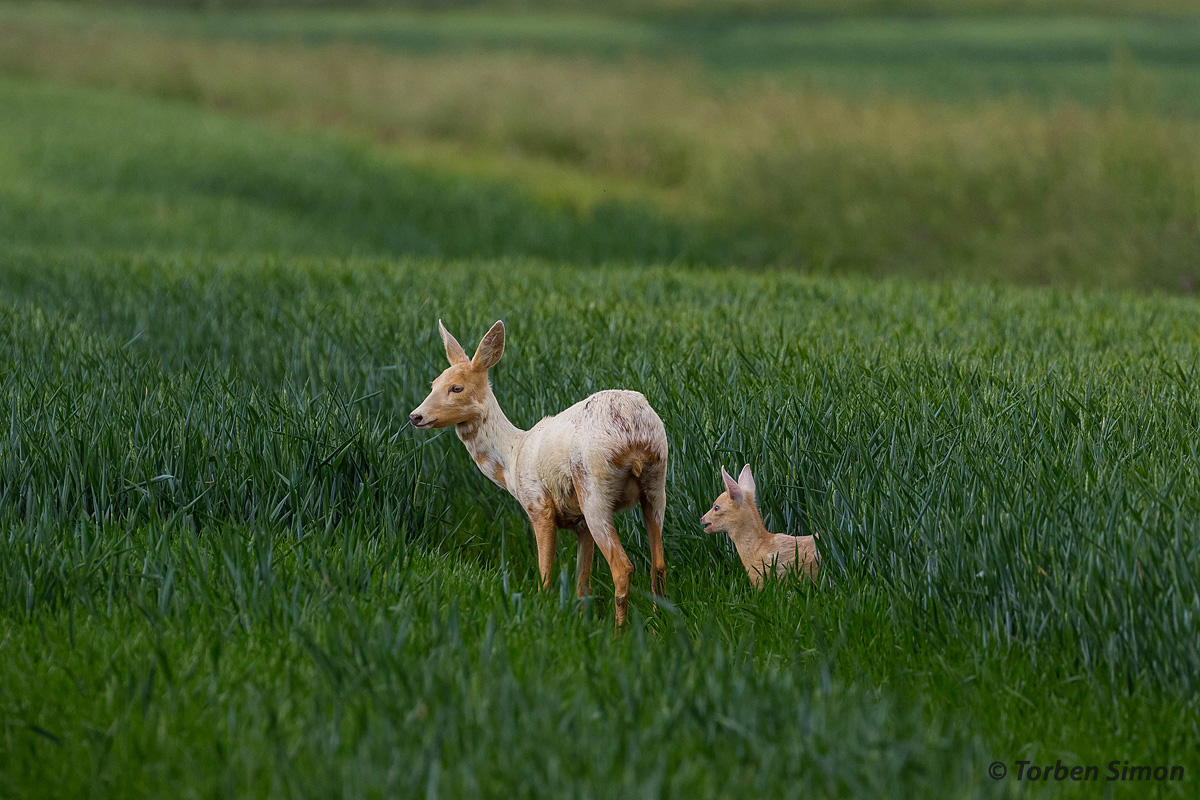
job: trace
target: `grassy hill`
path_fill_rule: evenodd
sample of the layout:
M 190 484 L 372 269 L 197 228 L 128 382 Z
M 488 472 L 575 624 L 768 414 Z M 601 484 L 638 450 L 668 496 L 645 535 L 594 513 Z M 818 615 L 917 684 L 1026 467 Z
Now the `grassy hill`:
M 604 103 L 560 128 L 583 152 L 526 140 L 569 93 L 527 106 L 508 128 L 483 111 L 457 131 L 434 125 L 437 108 L 469 108 L 480 93 L 441 90 L 426 110 L 397 105 L 373 117 L 355 81 L 406 98 L 401 79 L 455 63 L 471 78 L 507 54 L 401 56 L 118 28 L 72 32 L 35 9 L 40 39 L 0 39 L 0 488 L 0 797 L 632 797 L 1192 796 L 1200 749 L 1200 479 L 1195 468 L 1200 315 L 1192 298 L 1078 285 L 1178 288 L 1191 251 L 1188 121 L 1156 114 L 1028 102 L 972 108 L 887 94 L 859 104 L 830 90 L 767 89 L 738 108 L 825 102 L 811 152 L 830 158 L 799 228 L 771 228 L 748 192 L 723 205 L 691 193 L 694 177 L 639 171 L 630 119 L 583 137 L 632 87 L 676 87 L 631 106 L 685 111 L 717 83 L 522 54 L 493 87 L 498 115 L 539 70 Z M 507 352 L 492 376 L 499 401 L 522 428 L 603 387 L 642 390 L 666 422 L 671 449 L 666 530 L 668 599 L 652 609 L 644 538 L 635 514 L 618 524 L 636 566 L 630 627 L 613 637 L 609 571 L 597 561 L 595 598 L 573 600 L 574 542 L 562 539 L 554 589 L 540 593 L 524 512 L 480 474 L 452 433 L 413 432 L 405 420 L 443 364 L 437 318 L 470 347 L 497 317 L 508 323 Z M 697 519 L 720 491 L 719 468 L 755 465 L 764 513 L 773 530 L 821 533 L 822 580 L 752 591 L 727 539 L 701 533 Z M 1108 764 L 1184 765 L 1182 784 L 1018 783 L 1015 763 Z M 1141 240 L 1084 271 L 1026 274 L 1023 259 L 1061 251 L 1078 260 Z M 928 209 L 961 210 L 969 197 L 1022 216 L 978 227 Z M 744 165 L 730 132 L 686 140 L 684 150 Z M 792 256 L 854 245 L 856 257 L 817 267 Z M 939 233 L 894 252 L 917 216 Z M 1047 205 L 1063 211 L 1011 242 L 998 234 L 1030 225 Z M 1038 170 L 1047 163 L 1076 181 L 1061 195 Z M 336 62 L 350 67 L 326 86 L 305 78 Z M 1022 156 L 1031 130 L 1060 147 Z M 844 222 L 880 185 L 895 193 Z M 1008 285 L 1010 278 L 1073 283 L 1068 289 Z M 1004 781 L 987 776 L 994 760 L 1010 768 Z
M 1190 289 L 1200 254 L 1200 168 L 1196 24 L 1146 19 L 849 19 L 824 23 L 734 24 L 696 30 L 613 17 L 594 30 L 588 18 L 336 13 L 314 16 L 82 12 L 72 7 L 5 7 L 0 35 L 0 76 L 111 90 L 327 134 L 331 131 L 382 151 L 443 185 L 488 184 L 492 193 L 526 195 L 587 220 L 622 208 L 637 245 L 615 236 L 596 249 L 566 231 L 519 247 L 543 255 L 570 250 L 586 261 L 608 252 L 687 264 L 786 267 L 812 273 L 964 277 L 1038 283 Z M 135 137 L 152 136 L 156 123 L 116 96 L 122 111 L 97 111 L 98 120 L 137 116 Z M 400 200 L 392 218 L 413 225 L 420 206 Z M 62 114 L 86 119 L 67 102 Z M 512 198 L 478 206 L 512 206 Z M 54 128 L 80 128 L 64 118 Z M 399 246 L 375 241 L 373 251 Z

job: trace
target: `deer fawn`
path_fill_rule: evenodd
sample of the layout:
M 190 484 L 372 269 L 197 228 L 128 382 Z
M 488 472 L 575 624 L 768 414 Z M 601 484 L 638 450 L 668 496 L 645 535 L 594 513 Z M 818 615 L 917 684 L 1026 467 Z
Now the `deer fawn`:
M 818 568 L 818 558 L 814 536 L 793 536 L 768 532 L 756 505 L 756 488 L 750 466 L 746 464 L 736 482 L 722 467 L 721 474 L 727 490 L 717 498 L 712 508 L 700 519 L 704 530 L 711 533 L 728 533 L 754 586 L 761 589 L 768 574 L 781 576 L 790 570 L 815 579 Z
M 640 392 L 611 390 L 596 393 L 556 415 L 545 418 L 528 431 L 519 429 L 507 419 L 492 391 L 487 371 L 501 359 L 505 341 L 505 326 L 498 320 L 483 338 L 471 359 L 439 320 L 438 326 L 450 366 L 433 381 L 431 394 L 409 415 L 412 426 L 424 429 L 452 426 L 483 474 L 512 495 L 525 509 L 535 533 L 542 586 L 549 589 L 558 529 L 567 529 L 577 534 L 579 566 L 577 598 L 588 595 L 594 546 L 598 545 L 611 570 L 614 583 L 617 627 L 625 623 L 632 566 L 613 525 L 613 513 L 640 503 L 651 551 L 653 594 L 662 596 L 665 568 L 662 537 L 668 448 L 664 424 Z

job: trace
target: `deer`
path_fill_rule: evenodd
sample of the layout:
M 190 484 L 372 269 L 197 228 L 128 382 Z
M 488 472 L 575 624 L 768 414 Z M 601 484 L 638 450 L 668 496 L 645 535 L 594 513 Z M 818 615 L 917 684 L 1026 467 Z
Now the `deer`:
M 640 504 L 651 555 L 651 588 L 654 596 L 663 597 L 666 567 L 663 540 L 668 443 L 664 424 L 643 395 L 637 391 L 600 390 L 556 415 L 546 417 L 526 431 L 510 422 L 493 393 L 488 371 L 502 359 L 505 343 L 505 325 L 498 320 L 483 337 L 471 359 L 439 319 L 438 327 L 449 365 L 434 381 L 426 399 L 409 416 L 410 425 L 420 430 L 452 427 L 483 475 L 515 498 L 527 515 L 535 537 L 542 590 L 549 590 L 559 529 L 576 533 L 578 558 L 577 599 L 588 597 L 594 550 L 598 546 L 613 575 L 617 630 L 625 624 L 633 565 L 619 539 L 614 524 L 614 513 Z
M 721 476 L 727 490 L 719 496 L 710 510 L 700 518 L 704 531 L 711 533 L 728 532 L 754 588 L 762 590 L 768 575 L 782 576 L 790 572 L 816 579 L 819 559 L 815 536 L 795 536 L 768 532 L 757 506 L 755 479 L 747 463 L 736 481 L 721 467 Z

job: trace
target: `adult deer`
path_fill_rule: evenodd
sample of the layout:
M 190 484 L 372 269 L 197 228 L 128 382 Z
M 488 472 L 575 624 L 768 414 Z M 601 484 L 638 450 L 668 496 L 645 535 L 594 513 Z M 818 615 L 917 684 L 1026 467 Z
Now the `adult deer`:
M 438 325 L 450 366 L 433 381 L 431 393 L 409 416 L 414 428 L 442 428 L 452 425 L 483 474 L 516 498 L 528 515 L 536 538 L 542 587 L 549 588 L 558 529 L 572 530 L 577 534 L 579 567 L 577 598 L 588 595 L 594 546 L 599 547 L 613 575 L 617 627 L 625 622 L 633 567 L 613 527 L 614 512 L 641 505 L 651 553 L 653 594 L 662 596 L 665 568 L 662 535 L 668 450 L 664 424 L 640 392 L 615 390 L 600 391 L 556 415 L 544 418 L 528 431 L 515 427 L 502 411 L 492 391 L 487 371 L 502 358 L 505 340 L 505 326 L 498 320 L 481 340 L 473 358 L 468 358 L 463 348 L 439 321 Z

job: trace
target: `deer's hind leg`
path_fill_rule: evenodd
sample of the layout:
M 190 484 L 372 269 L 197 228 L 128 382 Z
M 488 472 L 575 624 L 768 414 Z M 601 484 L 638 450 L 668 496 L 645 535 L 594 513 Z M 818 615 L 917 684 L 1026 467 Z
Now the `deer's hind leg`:
M 629 588 L 633 571 L 633 566 L 617 535 L 613 520 L 617 486 L 610 486 L 581 470 L 573 470 L 573 480 L 587 528 L 608 564 L 613 577 L 616 612 L 616 623 L 619 628 L 624 624 L 627 614 Z
M 663 527 L 665 511 L 665 469 L 642 477 L 640 493 L 640 502 L 650 550 L 651 562 L 651 588 L 654 596 L 663 598 L 665 589 L 665 575 L 666 567 L 663 540 Z
M 577 589 L 577 599 L 582 599 L 590 594 L 590 577 L 593 564 L 595 548 L 595 542 L 590 532 L 581 524 L 576 531 L 578 546 L 578 566 Z

